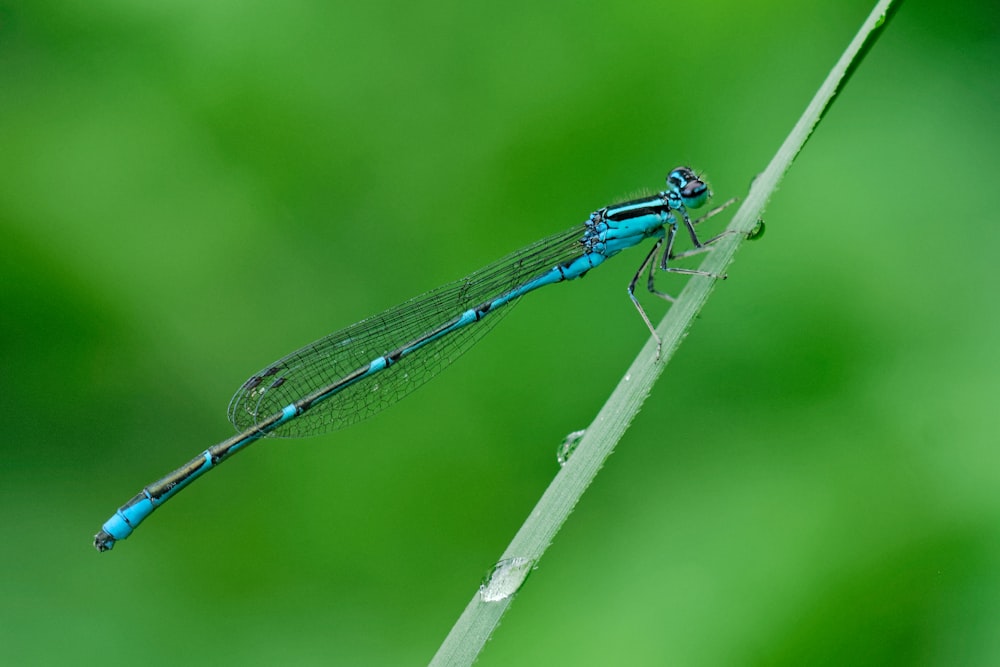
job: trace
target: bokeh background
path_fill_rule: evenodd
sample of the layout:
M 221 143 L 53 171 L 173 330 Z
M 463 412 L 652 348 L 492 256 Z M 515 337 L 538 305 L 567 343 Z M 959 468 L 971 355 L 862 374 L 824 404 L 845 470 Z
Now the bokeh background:
M 142 487 L 232 432 L 224 416 L 228 398 L 251 372 L 297 347 L 577 222 L 602 205 L 660 185 L 668 168 L 687 162 L 704 171 L 719 196 L 744 195 L 871 8 L 869 2 L 365 2 L 33 2 L 0 4 L 0 513 L 6 543 L 0 554 L 0 663 L 14 665 L 420 665 L 428 660 L 557 469 L 554 450 L 565 434 L 588 424 L 648 335 L 623 292 L 642 254 L 631 252 L 577 283 L 546 289 L 524 300 L 490 336 L 431 384 L 373 420 L 328 436 L 260 443 L 183 493 L 110 554 L 93 552 L 90 538 L 112 511 Z M 744 248 L 634 424 L 533 575 L 482 656 L 479 665 L 996 664 L 1000 661 L 1000 313 L 997 306 L 1000 22 L 996 1 L 905 4 L 833 107 L 770 203 L 765 238 Z M 660 285 L 677 292 L 684 279 L 669 277 Z M 657 318 L 666 305 L 645 300 Z

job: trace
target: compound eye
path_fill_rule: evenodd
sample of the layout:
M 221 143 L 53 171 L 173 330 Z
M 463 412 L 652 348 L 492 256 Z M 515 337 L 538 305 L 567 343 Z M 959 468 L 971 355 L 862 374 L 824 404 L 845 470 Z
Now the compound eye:
M 705 204 L 710 193 L 707 184 L 697 179 L 688 182 L 681 188 L 680 193 L 681 198 L 685 205 L 690 208 L 698 208 Z
M 670 188 L 679 191 L 681 191 L 689 181 L 698 180 L 693 171 L 689 167 L 679 166 L 671 171 L 666 178 L 667 183 Z

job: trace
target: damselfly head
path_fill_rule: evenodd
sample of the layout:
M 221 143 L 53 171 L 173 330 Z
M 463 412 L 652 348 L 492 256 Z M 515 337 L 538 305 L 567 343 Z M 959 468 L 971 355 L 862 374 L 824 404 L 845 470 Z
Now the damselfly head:
M 683 165 L 672 170 L 666 178 L 668 188 L 679 196 L 683 204 L 689 208 L 698 208 L 705 204 L 711 193 L 706 183 L 699 179 L 692 169 Z

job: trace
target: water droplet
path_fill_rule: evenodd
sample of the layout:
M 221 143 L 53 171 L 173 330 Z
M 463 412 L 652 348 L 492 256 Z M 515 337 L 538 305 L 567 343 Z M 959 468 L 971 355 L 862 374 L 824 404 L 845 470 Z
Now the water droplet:
M 631 377 L 630 373 L 623 377 L 626 382 L 629 382 L 631 378 Z
M 586 432 L 585 430 L 578 430 L 568 434 L 564 440 L 557 448 L 557 460 L 560 466 L 564 466 L 567 462 Z
M 758 218 L 753 229 L 749 232 L 747 236 L 747 240 L 756 240 L 760 238 L 764 235 L 765 229 L 765 224 L 762 218 Z
M 376 384 L 370 389 L 371 393 L 376 393 L 379 391 L 380 385 Z
M 533 560 L 525 557 L 514 557 L 499 561 L 479 588 L 479 594 L 482 601 L 487 602 L 498 602 L 506 600 L 513 596 L 523 584 L 533 566 Z

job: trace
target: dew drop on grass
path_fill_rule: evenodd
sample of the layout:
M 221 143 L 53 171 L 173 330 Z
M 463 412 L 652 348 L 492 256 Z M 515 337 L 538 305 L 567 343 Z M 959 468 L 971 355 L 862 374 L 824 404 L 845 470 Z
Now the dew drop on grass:
M 765 231 L 765 224 L 762 218 L 758 218 L 753 229 L 749 233 L 747 236 L 747 240 L 757 240 L 763 236 Z
M 515 557 L 501 560 L 495 566 L 479 588 L 479 596 L 483 602 L 498 602 L 506 600 L 513 596 L 523 584 L 533 566 L 533 560 L 525 557 Z
M 586 432 L 585 430 L 580 430 L 569 433 L 561 444 L 557 447 L 557 460 L 560 466 L 564 466 L 567 462 Z

